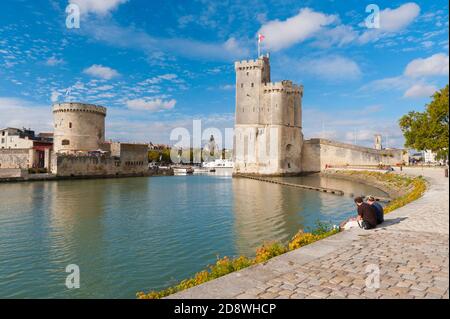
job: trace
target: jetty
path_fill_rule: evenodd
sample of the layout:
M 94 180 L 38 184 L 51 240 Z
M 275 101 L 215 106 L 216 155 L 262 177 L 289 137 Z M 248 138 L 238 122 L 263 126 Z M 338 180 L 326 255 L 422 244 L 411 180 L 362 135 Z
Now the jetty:
M 263 178 L 259 176 L 244 174 L 238 173 L 234 175 L 235 177 L 246 178 L 255 180 L 265 182 L 282 185 L 292 187 L 310 190 L 321 192 L 328 193 L 340 196 L 344 196 L 345 195 L 344 191 L 338 189 L 328 188 L 316 186 L 302 185 L 304 184 L 291 183 L 279 180 L 273 179 Z M 387 197 L 375 196 L 375 200 L 383 202 L 390 202 L 391 199 Z M 354 197 L 360 196 L 365 197 L 365 195 L 356 195 L 352 193 L 348 193 L 349 196 Z

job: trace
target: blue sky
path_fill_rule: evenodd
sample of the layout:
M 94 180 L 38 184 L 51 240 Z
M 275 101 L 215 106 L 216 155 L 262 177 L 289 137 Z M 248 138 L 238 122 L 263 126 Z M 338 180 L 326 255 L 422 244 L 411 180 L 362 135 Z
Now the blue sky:
M 448 1 L 441 1 L 305 1 L 278 0 L 274 1 L 227 1 L 65 0 L 5 0 L 0 11 L 0 126 L 28 127 L 41 131 L 50 131 L 52 118 L 50 107 L 53 102 L 71 100 L 108 106 L 107 137 L 116 140 L 145 142 L 168 143 L 171 130 L 176 127 L 191 127 L 193 119 L 201 119 L 203 127 L 233 128 L 234 114 L 234 60 L 256 58 L 256 36 L 259 32 L 265 35 L 262 51 L 271 53 L 272 81 L 288 79 L 304 85 L 303 125 L 305 137 L 323 137 L 370 146 L 375 133 L 384 134 L 390 146 L 402 146 L 403 140 L 397 125 L 398 118 L 410 110 L 421 110 L 434 90 L 448 84 Z M 65 8 L 70 3 L 77 4 L 81 11 L 80 29 L 67 29 Z M 378 5 L 381 11 L 379 29 L 369 29 L 365 26 L 366 6 L 371 3 Z M 64 95 L 69 87 L 71 92 L 70 98 Z

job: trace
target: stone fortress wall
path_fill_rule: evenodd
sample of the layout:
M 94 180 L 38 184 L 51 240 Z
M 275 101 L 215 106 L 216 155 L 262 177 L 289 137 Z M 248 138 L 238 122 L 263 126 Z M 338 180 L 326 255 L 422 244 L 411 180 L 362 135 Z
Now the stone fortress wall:
M 32 165 L 29 159 L 32 159 L 32 149 L 4 149 L 0 150 L 0 169 L 29 169 Z
M 137 144 L 113 142 L 114 143 L 104 143 L 101 147 L 106 153 L 93 156 L 93 155 L 56 154 L 55 153 L 52 161 L 54 164 L 52 170 L 54 174 L 64 177 L 73 176 L 94 176 L 143 175 L 148 172 L 148 146 L 145 144 Z
M 58 176 L 66 177 L 73 176 L 101 176 L 124 175 L 142 175 L 148 172 L 148 144 L 137 144 L 113 142 L 105 142 L 105 128 L 106 108 L 101 106 L 79 103 L 60 103 L 53 106 L 55 131 L 54 138 L 54 151 L 52 157 L 52 173 Z
M 301 104 L 303 92 L 303 86 L 294 85 L 291 81 L 285 81 L 272 83 L 270 77 L 270 65 L 268 56 L 262 56 L 258 59 L 235 62 L 236 79 L 235 148 L 234 173 L 259 174 L 274 174 L 297 173 L 301 171 L 301 153 L 303 138 L 301 130 L 302 123 Z
M 363 147 L 321 139 L 313 139 L 304 141 L 302 131 L 302 108 L 303 86 L 294 84 L 290 81 L 271 82 L 269 56 L 262 56 L 257 59 L 240 61 L 235 63 L 236 78 L 236 100 L 234 153 L 234 174 L 238 173 L 262 175 L 277 175 L 294 174 L 304 172 L 317 172 L 323 170 L 326 166 L 357 165 L 377 165 L 382 164 L 393 165 L 409 161 L 403 156 L 404 151 L 397 149 L 381 149 L 381 136 L 378 136 L 377 149 Z
M 325 169 L 328 166 L 344 166 L 348 165 L 359 166 L 369 166 L 382 164 L 387 165 L 395 165 L 404 162 L 408 163 L 407 155 L 400 149 L 387 149 L 381 150 L 332 141 L 318 138 L 306 140 L 303 145 L 302 160 L 302 172 L 318 172 Z

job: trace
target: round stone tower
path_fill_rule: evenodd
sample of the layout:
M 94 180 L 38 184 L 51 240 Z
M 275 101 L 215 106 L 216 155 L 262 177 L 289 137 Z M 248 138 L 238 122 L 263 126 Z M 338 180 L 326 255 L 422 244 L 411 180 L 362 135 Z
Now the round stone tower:
M 53 105 L 54 127 L 54 151 L 57 153 L 71 153 L 77 151 L 90 151 L 99 149 L 101 145 L 105 140 L 105 125 L 106 109 L 105 107 L 89 104 L 70 102 L 58 103 Z

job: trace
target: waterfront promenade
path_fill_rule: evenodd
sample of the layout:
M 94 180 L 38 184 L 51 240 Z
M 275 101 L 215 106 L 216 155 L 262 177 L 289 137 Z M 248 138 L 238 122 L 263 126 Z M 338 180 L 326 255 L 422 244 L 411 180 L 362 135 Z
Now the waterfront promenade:
M 443 169 L 422 169 L 404 169 L 405 174 L 422 175 L 429 181 L 429 188 L 423 197 L 386 215 L 386 222 L 376 229 L 367 231 L 359 229 L 349 230 L 272 259 L 266 263 L 257 265 L 173 295 L 168 298 L 303 298 L 449 298 L 449 179 L 444 177 Z

